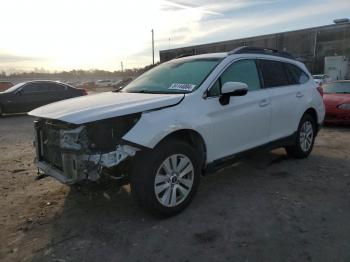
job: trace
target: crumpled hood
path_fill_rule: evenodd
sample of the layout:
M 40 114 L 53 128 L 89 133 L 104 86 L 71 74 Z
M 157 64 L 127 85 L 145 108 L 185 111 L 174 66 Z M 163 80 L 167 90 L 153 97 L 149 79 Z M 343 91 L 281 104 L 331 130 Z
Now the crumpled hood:
M 345 103 L 350 103 L 350 94 L 324 94 L 323 98 L 324 100 L 325 105 L 328 106 L 339 105 Z
M 136 113 L 177 104 L 183 99 L 184 94 L 157 94 L 135 93 L 113 92 L 106 92 L 100 94 L 84 96 L 65 100 L 40 107 L 28 113 L 30 115 L 38 117 L 59 120 L 75 124 L 80 124 L 105 119 L 129 114 Z

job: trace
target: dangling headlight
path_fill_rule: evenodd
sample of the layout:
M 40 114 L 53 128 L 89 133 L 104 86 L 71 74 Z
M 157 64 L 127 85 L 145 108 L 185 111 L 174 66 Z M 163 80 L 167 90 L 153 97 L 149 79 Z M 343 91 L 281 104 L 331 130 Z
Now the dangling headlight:
M 120 144 L 122 137 L 129 131 L 134 127 L 141 117 L 141 112 L 133 114 L 107 119 L 97 121 L 85 124 L 87 131 L 87 135 L 90 141 L 89 148 L 92 150 L 98 150 L 101 152 L 108 152 L 115 149 L 118 144 Z

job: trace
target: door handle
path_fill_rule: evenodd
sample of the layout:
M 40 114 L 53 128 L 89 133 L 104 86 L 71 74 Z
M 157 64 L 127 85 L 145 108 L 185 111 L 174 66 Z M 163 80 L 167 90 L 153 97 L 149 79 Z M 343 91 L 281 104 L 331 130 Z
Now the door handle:
M 303 93 L 299 91 L 299 92 L 296 93 L 296 97 L 299 98 L 303 97 L 305 95 L 301 94 Z
M 260 101 L 259 105 L 260 107 L 264 107 L 270 104 L 270 103 L 268 99 L 264 99 Z

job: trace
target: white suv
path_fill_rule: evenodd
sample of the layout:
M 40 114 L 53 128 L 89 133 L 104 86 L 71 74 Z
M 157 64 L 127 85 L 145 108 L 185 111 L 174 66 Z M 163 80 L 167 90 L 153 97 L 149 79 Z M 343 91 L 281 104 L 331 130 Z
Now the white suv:
M 112 178 L 131 184 L 131 191 L 140 205 L 155 213 L 165 215 L 173 215 L 184 209 L 191 201 L 197 190 L 201 175 L 214 171 L 250 152 L 254 149 L 284 147 L 290 156 L 303 159 L 309 155 L 313 147 L 314 141 L 325 114 L 323 100 L 305 66 L 286 53 L 274 50 L 248 47 L 242 47 L 227 53 L 219 53 L 199 55 L 175 59 L 160 65 L 142 75 L 121 90 L 71 99 L 41 107 L 28 114 L 39 117 L 35 122 L 36 137 L 37 161 L 40 172 L 56 178 L 66 184 L 73 184 L 83 180 L 100 180 Z

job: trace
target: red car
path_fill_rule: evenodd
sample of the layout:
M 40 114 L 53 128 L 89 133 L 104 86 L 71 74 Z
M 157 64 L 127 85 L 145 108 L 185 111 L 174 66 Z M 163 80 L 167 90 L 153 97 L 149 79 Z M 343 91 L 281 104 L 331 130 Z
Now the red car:
M 350 124 L 350 80 L 344 80 L 342 81 L 337 81 L 329 83 L 323 86 L 324 93 L 323 97 L 325 105 L 326 114 L 325 119 L 325 123 L 334 123 Z

